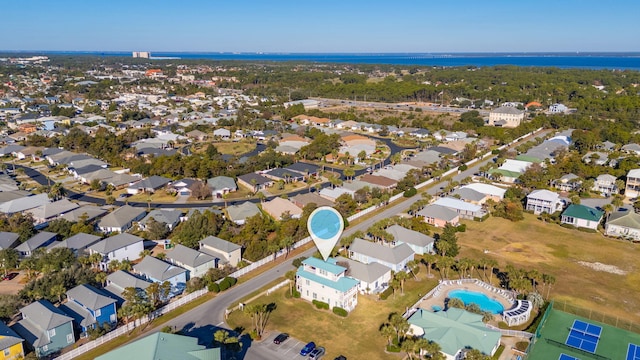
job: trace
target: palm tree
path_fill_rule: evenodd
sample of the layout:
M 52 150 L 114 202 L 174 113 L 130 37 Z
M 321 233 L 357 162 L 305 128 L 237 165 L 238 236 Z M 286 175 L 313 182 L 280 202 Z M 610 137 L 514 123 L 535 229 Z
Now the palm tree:
M 296 271 L 294 270 L 290 270 L 285 273 L 285 277 L 288 281 L 289 280 L 290 291 L 290 295 L 293 296 L 293 285 L 295 281 L 296 275 Z
M 104 287 L 106 283 L 107 279 L 107 274 L 104 272 L 98 272 L 96 275 L 96 281 L 100 283 Z
M 404 284 L 407 279 L 408 279 L 409 275 L 409 274 L 404 271 L 401 271 L 395 274 L 395 279 L 399 282 L 401 290 L 401 294 L 404 294 Z
M 551 288 L 554 283 L 555 285 L 556 279 L 553 275 L 547 275 L 546 283 L 547 285 L 547 294 L 546 298 L 548 301 L 549 297 Z
M 415 271 L 417 269 L 420 262 L 419 260 L 410 260 L 412 261 L 408 261 L 406 265 L 409 270 L 415 279 L 417 279 L 417 277 Z
M 379 330 L 382 336 L 383 336 L 388 339 L 387 340 L 387 344 L 390 345 L 392 344 L 392 338 L 396 333 L 396 332 L 392 325 L 388 323 L 386 323 L 381 326 Z
M 63 284 L 56 284 L 52 286 L 50 290 L 50 294 L 53 296 L 57 296 L 58 298 L 58 302 L 61 303 L 62 301 L 62 296 L 66 293 L 66 289 Z
M 65 194 L 65 190 L 62 185 L 61 183 L 57 182 L 56 183 L 52 185 L 49 189 L 48 193 L 48 197 L 54 201 L 56 201 L 63 197 Z
M 422 255 L 422 260 L 428 272 L 428 277 L 431 278 L 431 270 L 432 264 L 436 262 L 436 257 L 434 254 L 426 253 Z
M 488 266 L 490 269 L 490 277 L 489 282 L 491 285 L 492 281 L 492 277 L 494 270 L 498 265 L 497 261 L 493 259 L 487 259 L 486 266 Z
M 90 261 L 92 265 L 98 267 L 98 266 L 103 259 L 103 257 L 101 254 L 97 253 L 94 253 L 89 256 Z

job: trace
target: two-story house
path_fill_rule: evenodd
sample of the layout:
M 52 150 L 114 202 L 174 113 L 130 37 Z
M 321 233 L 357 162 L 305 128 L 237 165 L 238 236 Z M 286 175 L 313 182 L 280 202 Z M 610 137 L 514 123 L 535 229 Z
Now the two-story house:
M 120 261 L 125 260 L 134 260 L 140 258 L 140 253 L 144 250 L 143 239 L 140 237 L 126 233 L 122 233 L 102 240 L 88 247 L 90 255 L 96 253 L 103 255 L 103 259 L 100 265 L 101 269 L 106 270 L 110 261 L 116 260 Z
M 118 270 L 108 275 L 107 280 L 107 285 L 104 289 L 118 301 L 118 305 L 121 306 L 125 300 L 122 295 L 126 288 L 132 287 L 140 291 L 145 291 L 152 283 L 148 281 L 122 270 Z
M 640 169 L 633 169 L 628 172 L 626 181 L 625 194 L 625 198 L 637 198 L 640 193 Z
M 618 193 L 620 191 L 617 187 L 616 182 L 617 178 L 615 176 L 608 174 L 601 174 L 595 179 L 594 184 L 592 190 L 598 192 L 604 196 L 611 196 Z
M 298 269 L 296 275 L 296 288 L 302 298 L 309 301 L 317 300 L 329 304 L 330 308 L 338 307 L 350 311 L 357 306 L 358 280 L 346 276 L 347 268 L 336 264 L 336 260 L 331 258 L 326 261 L 311 257 L 304 260 Z
M 0 321 L 0 360 L 13 360 L 24 359 L 24 353 L 23 342 L 24 340 L 2 321 Z
M 201 277 L 207 273 L 209 269 L 217 267 L 218 258 L 210 255 L 179 244 L 177 244 L 174 248 L 166 254 L 166 259 L 176 266 L 180 266 L 188 271 L 187 275 L 187 279 L 195 277 Z
M 178 295 L 182 293 L 186 287 L 187 275 L 187 270 L 151 256 L 145 256 L 142 261 L 133 267 L 134 271 L 152 282 L 159 283 L 169 282 L 171 285 L 171 292 L 170 297 Z
M 241 259 L 242 250 L 241 246 L 219 238 L 214 236 L 209 236 L 199 241 L 199 251 L 203 252 L 219 259 L 217 267 L 226 265 L 237 266 Z
M 67 315 L 61 310 L 46 300 L 38 300 L 21 309 L 22 320 L 12 326 L 13 330 L 20 335 L 35 352 L 38 357 L 43 357 L 59 351 L 68 346 L 75 343 L 75 337 L 73 329 L 73 319 Z
M 386 266 L 395 272 L 405 271 L 407 262 L 413 260 L 414 256 L 413 250 L 405 243 L 392 247 L 387 246 L 377 243 L 370 242 L 356 237 L 349 249 L 350 258 L 365 264 L 376 262 Z
M 560 199 L 559 195 L 555 193 L 548 190 L 533 190 L 527 197 L 526 206 L 526 210 L 531 211 L 535 214 L 547 213 L 552 214 L 563 209 L 563 203 Z
M 578 190 L 581 186 L 582 182 L 578 176 L 574 174 L 567 174 L 556 180 L 552 180 L 551 185 L 560 191 L 569 192 Z
M 55 233 L 43 231 L 36 234 L 26 241 L 16 247 L 16 251 L 19 253 L 20 257 L 30 257 L 35 250 L 42 247 L 45 247 L 51 244 L 56 240 L 58 235 Z
M 87 336 L 87 331 L 98 326 L 102 326 L 108 323 L 113 329 L 117 323 L 116 300 L 102 291 L 88 284 L 82 284 L 66 292 L 67 297 L 67 301 L 61 308 L 74 319 L 80 327 L 81 338 Z
M 394 238 L 392 243 L 395 245 L 406 244 L 410 247 L 415 254 L 422 255 L 426 253 L 434 253 L 434 245 L 435 239 L 429 236 L 413 230 L 397 225 L 393 225 L 385 229 L 387 233 L 391 234 Z
M 103 217 L 98 223 L 98 227 L 103 233 L 120 232 L 124 232 L 133 226 L 133 222 L 140 220 L 147 214 L 144 208 L 136 208 L 128 205 L 124 205 Z

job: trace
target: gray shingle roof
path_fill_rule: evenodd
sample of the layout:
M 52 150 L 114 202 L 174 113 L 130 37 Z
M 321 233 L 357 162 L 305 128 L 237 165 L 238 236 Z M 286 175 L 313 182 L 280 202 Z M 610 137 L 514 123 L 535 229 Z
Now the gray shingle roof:
M 170 209 L 154 209 L 145 216 L 140 222 L 142 224 L 146 224 L 152 217 L 155 221 L 159 222 L 172 225 L 177 223 L 180 219 L 183 214 L 183 210 L 174 209 L 168 210 Z
M 147 288 L 152 282 L 142 279 L 125 271 L 119 270 L 107 276 L 107 279 L 110 285 L 108 286 L 114 285 L 121 289 L 125 289 L 129 287 L 138 288 L 143 290 Z
M 425 247 L 432 243 L 436 240 L 429 236 L 413 230 L 407 229 L 401 226 L 397 225 L 393 225 L 384 230 L 388 233 L 394 236 L 394 240 L 397 242 L 401 242 L 411 244 L 422 247 Z
M 159 281 L 165 281 L 170 279 L 182 273 L 186 272 L 186 270 L 180 267 L 171 264 L 156 258 L 152 256 L 145 256 L 142 261 L 138 264 L 134 266 L 134 270 L 137 272 Z
M 36 338 L 33 344 L 38 347 L 45 345 L 49 341 L 46 335 L 46 331 L 57 327 L 73 320 L 72 318 L 68 316 L 61 310 L 52 305 L 48 300 L 38 300 L 21 309 L 21 312 L 24 318 L 19 323 L 30 332 Z M 20 333 L 20 329 L 16 328 L 15 330 Z
M 124 205 L 111 213 L 105 216 L 99 221 L 98 226 L 101 227 L 119 228 L 124 226 L 130 222 L 134 219 L 147 212 L 142 208 L 136 208 L 128 205 Z
M 148 189 L 158 189 L 170 183 L 171 179 L 160 176 L 153 175 L 131 186 L 131 187 L 135 188 Z
M 167 259 L 175 261 L 190 267 L 195 268 L 202 265 L 213 261 L 215 262 L 216 258 L 212 256 L 179 244 L 177 244 L 173 250 L 166 253 Z
M 82 249 L 86 248 L 95 243 L 101 239 L 101 237 L 95 235 L 83 233 L 79 233 L 59 242 L 55 242 L 48 247 L 50 250 L 58 247 L 67 248 L 74 250 Z
M 22 342 L 24 340 L 3 322 L 0 320 L 0 338 L 0 350 L 5 349 Z
M 20 236 L 16 233 L 10 232 L 0 232 L 0 249 L 7 249 L 11 247 L 15 244 L 19 237 Z
M 450 209 L 446 207 L 439 205 L 432 204 L 427 206 L 421 210 L 417 214 L 421 216 L 447 221 L 451 221 L 458 216 L 457 212 Z
M 229 218 L 233 221 L 244 220 L 250 217 L 260 214 L 260 210 L 258 208 L 254 203 L 249 202 L 245 202 L 239 205 L 230 206 L 226 208 Z
M 210 189 L 214 191 L 216 190 L 231 189 L 238 189 L 235 181 L 233 178 L 225 176 L 216 176 L 218 177 L 211 178 L 207 180 L 207 184 Z
M 214 236 L 209 236 L 199 241 L 201 245 L 205 245 L 220 251 L 224 253 L 230 253 L 239 249 L 241 249 L 241 246 L 219 238 Z
M 248 184 L 253 185 L 252 180 L 255 180 L 255 185 L 260 185 L 273 182 L 273 180 L 267 178 L 261 175 L 254 173 L 248 173 L 250 174 L 246 174 L 238 176 L 239 177 L 237 178 L 242 180 Z
M 5 202 L 0 205 L 0 212 L 8 214 L 25 211 L 45 204 L 50 201 L 48 194 L 44 193 L 35 195 L 19 198 Z
M 71 289 L 66 292 L 68 299 L 72 299 L 81 304 L 85 307 L 89 309 L 94 310 L 100 309 L 108 305 L 116 302 L 116 300 L 109 297 L 101 291 L 90 285 L 86 284 L 83 284 Z
M 36 219 L 48 219 L 75 209 L 79 207 L 76 203 L 73 203 L 66 199 L 63 199 L 58 201 L 52 202 L 48 202 L 35 208 L 28 210 Z
M 375 258 L 388 263 L 394 264 L 398 264 L 415 253 L 413 251 L 407 244 L 402 244 L 394 247 L 390 247 L 376 243 L 371 242 L 358 238 L 357 237 L 349 248 L 350 251 L 368 256 L 369 257 Z
M 478 202 L 482 200 L 487 196 L 475 190 L 467 188 L 459 188 L 459 189 L 454 190 L 453 195 L 459 195 L 462 200 L 469 201 L 473 201 Z
M 16 247 L 16 250 L 22 252 L 29 252 L 35 250 L 39 248 L 44 244 L 49 241 L 53 238 L 57 237 L 57 234 L 55 233 L 43 231 L 35 235 L 23 243 Z
M 94 244 L 89 247 L 90 250 L 97 252 L 101 254 L 106 254 L 112 251 L 143 241 L 143 238 L 133 235 L 126 233 L 122 233 L 115 236 L 107 238 Z
M 75 209 L 62 215 L 61 218 L 72 222 L 78 222 L 82 217 L 85 213 L 87 217 L 86 221 L 90 221 L 108 212 L 105 210 L 96 206 L 90 205 L 86 205 Z
M 369 264 L 365 264 L 351 259 L 340 257 L 336 257 L 337 262 L 346 262 L 348 265 L 347 276 L 351 277 L 364 282 L 369 283 L 373 282 L 392 270 L 390 268 L 379 263 L 374 262 Z

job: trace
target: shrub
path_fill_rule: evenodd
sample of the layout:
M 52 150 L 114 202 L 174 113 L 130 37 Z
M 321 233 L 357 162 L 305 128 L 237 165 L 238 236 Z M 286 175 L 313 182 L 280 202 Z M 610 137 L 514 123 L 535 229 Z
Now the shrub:
M 293 295 L 291 295 L 295 298 L 299 298 L 301 297 L 301 293 L 298 290 L 294 289 L 293 290 Z
M 237 279 L 233 277 L 228 277 L 230 276 L 226 277 L 223 281 L 228 281 L 230 286 L 228 287 L 230 287 L 234 286 L 237 282 Z
M 598 231 L 594 229 L 579 227 L 576 229 L 579 231 L 590 233 L 598 233 Z
M 460 171 L 464 171 L 468 169 L 468 166 L 465 164 L 464 164 L 458 167 L 459 172 Z
M 324 309 L 328 310 L 329 308 L 329 304 L 327 303 L 316 300 L 313 300 L 312 302 L 316 307 L 316 308 L 320 309 Z
M 563 223 L 564 224 L 560 224 L 560 226 L 568 229 L 576 229 L 576 227 L 574 225 Z
M 379 298 L 382 300 L 386 300 L 389 296 L 393 294 L 393 288 L 389 287 L 388 288 L 384 290 L 384 291 L 380 293 Z
M 395 345 L 387 345 L 386 349 L 388 353 L 389 352 L 394 353 L 399 353 L 401 350 L 399 346 Z
M 345 309 L 338 307 L 334 307 L 332 310 L 334 314 L 341 316 L 341 317 L 345 317 L 349 314 L 348 313 Z
M 417 194 L 417 190 L 413 187 L 411 187 L 404 192 L 403 196 L 408 198 L 409 197 L 415 196 Z
M 348 217 L 344 217 L 343 215 L 344 227 L 345 228 L 347 228 L 349 226 L 349 222 L 347 218 Z
M 215 283 L 210 283 L 208 286 L 208 291 L 216 293 L 220 292 L 220 287 L 217 283 L 213 282 Z
M 297 257 L 299 258 L 295 258 L 292 262 L 292 265 L 296 268 L 300 267 L 301 266 L 303 261 L 306 260 L 306 257 Z M 346 228 L 346 223 L 345 226 Z
M 457 232 L 465 232 L 466 230 L 466 224 L 461 224 L 457 226 L 456 229 Z

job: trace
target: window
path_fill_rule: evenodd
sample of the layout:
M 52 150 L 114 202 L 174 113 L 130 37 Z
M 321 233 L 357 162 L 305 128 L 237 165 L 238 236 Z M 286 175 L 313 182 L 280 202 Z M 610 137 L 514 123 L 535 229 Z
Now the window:
M 48 334 L 49 338 L 54 337 L 56 334 L 55 328 L 53 329 L 48 330 Z
M 313 297 L 312 295 L 313 299 L 317 299 L 317 294 L 315 293 L 313 293 Z
M 67 343 L 73 343 L 74 339 L 73 334 L 67 334 Z
M 42 348 L 43 353 L 44 352 L 47 352 L 48 350 L 48 345 L 44 345 Z
M 307 279 L 306 281 L 306 285 L 309 286 L 310 284 L 310 280 Z
M 95 317 L 97 317 L 101 316 L 101 310 L 99 309 L 98 308 L 95 312 Z
M 9 356 L 11 352 L 10 348 L 6 348 L 8 349 L 4 349 L 4 356 L 7 357 Z

